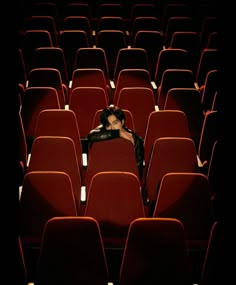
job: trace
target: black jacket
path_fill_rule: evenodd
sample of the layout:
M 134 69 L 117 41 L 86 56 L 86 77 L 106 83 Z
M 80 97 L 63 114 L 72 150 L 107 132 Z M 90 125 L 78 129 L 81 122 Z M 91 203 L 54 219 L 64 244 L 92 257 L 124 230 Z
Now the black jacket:
M 101 125 L 96 128 L 90 131 L 88 135 L 88 141 L 90 145 L 95 142 L 96 142 L 104 140 L 108 140 L 112 139 L 119 138 L 119 130 L 107 130 Z M 124 127 L 124 129 L 128 132 L 132 134 L 134 141 L 134 146 L 139 173 L 139 174 L 141 180 L 143 168 L 144 153 L 144 150 L 143 139 L 134 132 L 128 128 Z

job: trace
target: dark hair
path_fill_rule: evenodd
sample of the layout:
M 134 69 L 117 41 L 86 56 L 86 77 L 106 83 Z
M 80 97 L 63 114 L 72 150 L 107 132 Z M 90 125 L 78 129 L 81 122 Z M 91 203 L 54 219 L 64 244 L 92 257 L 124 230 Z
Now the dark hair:
M 111 115 L 113 115 L 120 121 L 124 120 L 125 122 L 125 115 L 123 111 L 119 107 L 112 105 L 109 106 L 103 109 L 100 115 L 100 120 L 101 124 L 105 127 L 109 125 L 108 117 Z

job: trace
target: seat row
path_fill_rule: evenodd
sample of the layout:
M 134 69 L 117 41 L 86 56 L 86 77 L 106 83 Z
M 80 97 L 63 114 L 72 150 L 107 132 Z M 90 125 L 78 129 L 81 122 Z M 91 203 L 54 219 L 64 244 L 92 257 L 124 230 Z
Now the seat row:
M 197 25 L 201 28 L 201 21 L 206 17 L 217 15 L 215 7 L 212 3 L 194 3 L 174 3 L 170 2 L 160 3 L 162 2 L 155 3 L 152 1 L 146 3 L 124 2 L 119 1 L 116 3 L 103 3 L 87 1 L 76 3 L 72 1 L 65 3 L 56 3 L 52 1 L 49 3 L 34 1 L 31 6 L 25 7 L 23 14 L 25 17 L 33 15 L 34 16 L 52 16 L 58 29 L 63 27 L 63 21 L 66 17 L 73 16 L 83 16 L 89 19 L 93 28 L 96 27 L 100 18 L 110 16 L 123 18 L 128 30 L 131 26 L 136 17 L 158 17 L 163 30 L 166 26 L 169 18 L 175 16 L 184 16 L 193 17 Z
M 36 278 L 31 279 L 26 266 L 26 262 L 23 248 L 21 238 L 18 238 L 18 252 L 20 269 L 22 269 L 17 276 L 20 285 L 25 285 L 30 283 L 36 285 L 48 283 L 53 284 L 74 284 L 83 280 L 83 284 L 102 284 L 106 285 L 117 284 L 138 284 L 138 280 L 146 284 L 153 284 L 153 281 L 163 284 L 171 284 L 173 281 L 178 284 L 193 284 L 191 277 L 191 270 L 189 263 L 188 246 L 186 242 L 183 224 L 178 219 L 170 218 L 140 218 L 134 219 L 130 225 L 126 240 L 125 248 L 121 256 L 121 264 L 118 270 L 118 276 L 115 281 L 109 269 L 109 263 L 101 236 L 100 227 L 95 218 L 89 217 L 55 217 L 48 220 L 45 225 L 42 240 L 40 246 L 41 252 L 37 260 Z M 220 263 L 220 256 L 218 252 L 220 237 L 222 233 L 221 225 L 217 220 L 212 224 L 207 243 L 207 248 L 201 268 L 199 283 L 200 285 L 213 283 L 218 280 L 222 273 L 216 270 Z M 66 261 L 69 257 L 70 262 Z
M 114 71 L 117 57 L 120 49 L 135 48 L 141 48 L 145 50 L 148 69 L 150 70 L 153 79 L 159 53 L 164 49 L 176 48 L 181 49 L 185 49 L 189 54 L 189 65 L 195 73 L 202 51 L 205 49 L 218 49 L 218 46 L 210 44 L 202 47 L 200 41 L 200 36 L 197 32 L 191 31 L 177 31 L 173 33 L 172 39 L 169 45 L 165 46 L 164 38 L 160 31 L 144 30 L 139 30 L 136 34 L 132 45 L 128 44 L 123 32 L 119 30 L 103 30 L 98 33 L 96 37 L 96 42 L 94 45 L 90 44 L 86 32 L 82 30 L 65 30 L 60 33 L 60 43 L 57 45 L 53 45 L 49 32 L 45 30 L 28 30 L 21 34 L 19 47 L 22 51 L 26 65 L 27 74 L 34 65 L 34 53 L 37 48 L 44 47 L 50 47 L 59 48 L 63 50 L 69 78 L 71 79 L 72 72 L 75 68 L 77 64 L 76 53 L 79 48 L 101 48 L 105 51 L 109 72 L 111 79 L 114 77 Z M 137 56 L 136 59 L 140 62 Z

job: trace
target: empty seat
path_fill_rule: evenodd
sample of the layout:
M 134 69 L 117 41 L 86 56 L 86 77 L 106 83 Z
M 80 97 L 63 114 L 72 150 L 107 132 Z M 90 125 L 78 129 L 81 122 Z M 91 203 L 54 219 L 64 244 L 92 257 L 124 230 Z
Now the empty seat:
M 129 231 L 127 237 L 120 270 L 119 279 L 119 285 L 138 284 L 145 284 L 149 285 L 154 284 L 191 284 L 188 251 L 188 246 L 185 239 L 185 235 L 184 226 L 181 221 L 173 218 L 140 218 L 133 220 L 130 224 Z
M 199 90 L 195 88 L 173 88 L 168 91 L 163 110 L 180 110 L 184 112 L 187 118 L 188 123 L 191 136 L 195 143 L 197 148 L 199 144 L 204 117 L 204 113 L 201 101 L 201 95 Z
M 218 32 L 219 30 L 219 25 L 217 17 L 212 15 L 205 15 L 205 16 L 202 20 L 201 24 L 200 25 L 200 30 L 201 44 L 202 48 L 205 48 L 209 37 L 210 33 L 214 32 Z
M 145 166 L 148 165 L 152 150 L 155 140 L 161 137 L 186 137 L 190 138 L 191 137 L 189 129 L 188 122 L 187 118 L 184 112 L 179 110 L 160 110 L 158 111 L 154 111 L 150 113 L 148 118 L 146 130 L 144 138 L 144 150 L 145 148 L 144 156 Z
M 78 126 L 76 117 L 75 113 L 71 110 L 61 109 L 47 109 L 41 111 L 38 116 L 37 122 L 35 128 L 35 132 L 34 137 L 36 138 L 40 136 L 62 136 L 69 137 L 73 139 L 77 156 L 79 166 L 81 173 L 81 177 L 83 177 L 82 153 L 82 147 L 80 137 L 80 131 Z
M 119 73 L 117 79 L 118 80 L 114 82 L 115 84 L 115 89 L 112 94 L 111 98 L 111 102 L 116 105 L 117 104 L 117 100 L 121 89 L 123 88 L 134 87 L 141 87 L 150 88 L 152 91 L 151 76 L 149 70 L 136 68 L 136 69 L 129 68 L 127 69 L 122 69 Z M 155 96 L 153 92 L 153 97 Z M 154 100 L 155 102 L 155 97 Z
M 193 140 L 189 138 L 183 137 L 163 137 L 157 139 L 153 145 L 153 147 L 146 174 L 142 182 L 142 186 L 146 192 L 149 202 L 150 213 L 152 213 L 155 202 L 162 177 L 169 172 L 200 172 L 197 159 L 197 153 L 195 145 Z
M 98 19 L 96 29 L 96 33 L 97 33 L 102 30 L 119 30 L 124 32 L 125 33 L 126 33 L 126 29 L 125 22 L 123 18 L 124 17 L 118 16 L 106 15 L 108 16 L 103 16 Z
M 63 83 L 61 74 L 59 69 L 48 67 L 37 67 L 39 68 L 35 68 L 31 69 L 28 75 L 28 83 L 27 87 L 51 87 L 55 89 L 57 91 L 60 107 L 61 108 L 63 109 L 68 100 L 68 86 Z
M 206 77 L 209 71 L 214 70 L 218 70 L 219 64 L 219 53 L 217 49 L 210 49 L 204 48 L 206 49 L 203 49 L 200 56 L 199 61 L 196 72 L 196 81 L 199 87 L 203 86 L 205 82 Z
M 31 155 L 27 170 L 27 173 L 31 171 L 60 171 L 64 172 L 69 175 L 70 179 L 71 179 L 72 187 L 75 199 L 76 207 L 78 214 L 80 214 L 81 188 L 81 178 L 78 160 L 74 143 L 72 139 L 68 137 L 54 136 L 38 136 L 33 142 L 31 151 Z
M 191 260 L 192 276 L 192 283 L 196 282 L 199 280 L 202 264 L 207 246 L 207 243 L 210 232 L 215 219 L 210 194 L 210 189 L 208 180 L 206 176 L 200 173 L 185 173 L 173 172 L 171 173 L 166 173 L 163 177 L 160 186 L 153 215 L 153 217 L 174 218 L 178 219 L 183 223 L 186 241 L 187 241 L 189 253 L 189 259 Z
M 61 30 L 81 30 L 86 32 L 89 44 L 89 46 L 92 46 L 93 44 L 92 31 L 90 20 L 87 16 L 79 16 L 78 14 L 73 16 L 72 15 L 64 17 L 63 19 L 62 26 Z M 75 11 L 74 13 L 76 14 Z
M 190 69 L 196 74 L 200 57 L 201 51 L 202 51 L 199 32 L 193 31 L 177 31 L 172 34 L 172 39 L 171 37 L 169 48 L 179 48 L 184 49 L 189 53 L 191 61 L 190 63 L 191 65 Z
M 140 30 L 135 35 L 132 45 L 133 48 L 142 48 L 146 51 L 148 60 L 149 68 L 151 75 L 152 80 L 154 77 L 155 69 L 159 53 L 163 49 L 164 45 L 164 39 L 163 35 L 160 31 L 156 31 Z
M 192 17 L 176 16 L 168 18 L 164 38 L 165 43 L 165 47 L 169 47 L 173 33 L 179 31 L 196 31 L 196 26 L 195 28 L 194 22 Z
M 108 285 L 109 277 L 108 267 L 105 254 L 99 226 L 96 220 L 90 217 L 57 217 L 49 220 L 45 226 L 43 236 L 35 281 L 34 285 L 41 285 L 47 283 L 54 285 L 65 284 L 81 284 Z
M 130 43 L 133 43 L 133 41 L 137 32 L 141 30 L 154 31 L 161 31 L 161 23 L 160 18 L 155 15 L 155 16 L 138 16 L 133 19 L 132 23 L 130 23 Z
M 34 139 L 36 125 L 39 114 L 42 110 L 49 109 L 60 109 L 60 105 L 59 101 L 58 94 L 55 88 L 49 87 L 29 87 L 25 89 L 25 90 L 21 108 L 21 116 L 25 135 L 27 146 L 27 152 L 30 153 L 32 143 Z
M 157 104 L 160 110 L 164 109 L 164 107 L 168 91 L 173 88 L 195 88 L 195 84 L 194 75 L 192 71 L 188 69 L 168 69 L 163 72 L 161 82 L 157 90 Z
M 113 247 L 123 248 L 130 223 L 134 219 L 145 216 L 140 187 L 140 183 L 138 178 L 134 173 L 123 171 L 103 171 L 105 172 L 100 172 L 94 175 L 89 186 L 85 212 L 85 216 L 90 216 L 94 218 L 98 221 L 101 231 L 105 248 Z
M 148 71 L 149 73 L 149 66 L 148 55 L 145 49 L 144 49 L 140 47 L 134 47 L 130 48 L 123 48 L 119 50 L 117 56 L 114 71 L 113 77 L 112 78 L 114 82 L 117 82 L 117 79 L 120 71 L 124 69 L 144 69 Z
M 69 109 L 73 111 L 75 114 L 81 138 L 86 138 L 92 128 L 93 119 L 96 111 L 99 109 L 102 109 L 108 106 L 108 100 L 106 92 L 103 88 L 99 87 L 75 87 L 70 94 Z
M 82 30 L 61 30 L 58 37 L 58 46 L 63 49 L 67 63 L 68 75 L 70 81 L 72 74 L 73 70 L 73 66 L 77 49 L 81 47 L 89 47 L 89 39 L 86 31 Z
M 68 100 L 70 103 L 70 98 L 72 93 L 75 88 L 80 87 L 98 87 L 103 89 L 106 94 L 107 99 L 108 103 L 110 99 L 110 87 L 111 86 L 107 85 L 107 81 L 105 77 L 105 75 L 102 69 L 98 68 L 94 68 L 90 67 L 92 68 L 78 68 L 73 71 L 72 76 L 70 89 L 69 96 L 69 100 Z
M 20 47 L 22 51 L 24 58 L 27 75 L 31 68 L 32 60 L 35 49 L 39 47 L 51 47 L 54 45 L 53 44 L 50 32 L 46 30 L 27 30 L 21 35 L 20 40 Z
M 163 31 L 166 31 L 167 24 L 169 19 L 172 17 L 191 17 L 192 14 L 191 7 L 192 6 L 187 3 L 176 3 L 168 2 L 164 4 L 162 8 L 162 18 L 161 16 L 162 22 L 162 27 Z
M 48 219 L 55 216 L 76 216 L 77 214 L 76 205 L 71 182 L 69 175 L 64 172 L 56 171 L 28 171 L 24 178 L 21 196 L 20 198 L 19 219 L 19 230 L 22 241 L 25 246 L 39 246 L 40 244 L 44 226 Z
M 24 30 L 46 30 L 50 33 L 52 41 L 53 46 L 57 47 L 58 41 L 57 43 L 58 37 L 58 32 L 57 27 L 58 29 L 58 24 L 53 16 L 49 15 L 32 15 L 34 16 L 24 18 L 24 25 L 23 23 Z
M 85 68 L 95 68 L 102 69 L 103 72 L 106 80 L 107 86 L 111 85 L 110 84 L 110 76 L 109 71 L 108 64 L 105 51 L 101 48 L 87 47 L 84 48 L 79 48 L 76 53 L 75 58 L 73 69 L 74 70 L 80 68 L 78 69 Z
M 121 48 L 123 48 L 127 47 L 127 45 L 126 36 L 124 32 L 120 30 L 101 30 L 96 34 L 95 43 L 96 47 L 99 47 L 104 49 L 107 58 L 110 75 L 111 77 L 113 76 L 116 59 L 118 52 Z
M 205 250 L 212 223 L 213 225 L 214 218 L 213 209 L 210 196 L 210 188 L 207 176 L 200 173 L 192 172 L 168 172 L 162 178 L 157 197 L 155 208 L 153 213 L 153 217 L 166 217 L 179 219 L 183 223 L 186 237 L 188 244 L 190 250 L 199 245 L 201 247 Z
M 186 50 L 182 49 L 172 48 L 168 48 L 170 49 L 164 49 L 159 52 L 158 59 L 156 65 L 154 77 L 154 81 L 157 87 L 160 85 L 163 72 L 167 69 L 189 69 L 190 67 L 190 56 Z
M 64 52 L 61 48 L 57 47 L 40 47 L 35 50 L 35 51 L 33 55 L 32 62 L 32 69 L 37 68 L 54 68 L 59 70 L 61 75 L 62 81 L 67 87 L 69 83 L 67 68 L 67 65 L 65 57 Z

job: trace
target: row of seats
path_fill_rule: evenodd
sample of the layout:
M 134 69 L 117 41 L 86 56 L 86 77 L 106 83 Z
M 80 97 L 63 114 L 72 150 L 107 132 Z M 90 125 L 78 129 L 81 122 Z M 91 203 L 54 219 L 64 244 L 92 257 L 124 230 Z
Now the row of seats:
M 189 60 L 188 64 L 193 71 L 197 73 L 198 64 L 202 53 L 204 49 L 217 49 L 218 45 L 210 45 L 201 47 L 199 34 L 193 31 L 187 31 L 179 30 L 173 33 L 172 39 L 169 46 L 165 47 L 163 35 L 158 31 L 148 31 L 142 30 L 137 32 L 134 41 L 132 45 L 127 44 L 127 42 L 122 31 L 118 30 L 104 30 L 99 32 L 97 36 L 95 45 L 91 45 L 85 32 L 81 30 L 63 30 L 60 34 L 59 44 L 55 46 L 52 43 L 51 37 L 48 31 L 44 30 L 28 30 L 21 34 L 19 46 L 22 51 L 26 65 L 27 74 L 34 65 L 34 53 L 36 48 L 43 47 L 54 47 L 61 48 L 63 51 L 67 67 L 69 77 L 71 80 L 72 72 L 77 64 L 77 50 L 81 48 L 101 48 L 105 51 L 105 55 L 109 71 L 109 75 L 113 80 L 115 69 L 116 62 L 120 50 L 129 48 L 140 49 L 144 49 L 147 62 L 145 68 L 150 70 L 152 79 L 154 75 L 159 53 L 164 49 L 177 49 L 185 49 L 189 54 Z M 112 37 L 113 41 L 109 41 Z
M 138 218 L 133 220 L 130 225 L 125 243 L 125 247 L 122 253 L 121 263 L 116 283 L 110 274 L 109 265 L 101 235 L 100 227 L 96 219 L 89 217 L 55 217 L 48 220 L 44 228 L 42 240 L 40 247 L 41 251 L 37 263 L 37 272 L 35 280 L 31 283 L 36 285 L 48 283 L 53 284 L 75 284 L 83 281 L 84 284 L 124 284 L 152 284 L 156 282 L 160 284 L 192 284 L 190 276 L 191 268 L 189 262 L 188 247 L 185 236 L 184 230 L 184 226 L 180 220 L 172 218 Z M 201 271 L 200 285 L 209 284 L 213 284 L 218 281 L 221 273 L 215 269 L 220 264 L 219 255 L 217 250 L 221 232 L 220 224 L 217 221 L 212 224 L 207 243 L 207 247 Z M 20 268 L 18 275 L 18 281 L 20 285 L 24 285 L 28 283 L 28 274 L 21 239 L 18 239 L 18 253 Z M 136 254 L 132 254 L 135 250 Z
M 199 1 L 195 3 L 188 3 L 184 1 L 179 2 L 166 1 L 163 3 L 160 1 L 150 1 L 145 3 L 136 1 L 124 1 L 122 4 L 120 0 L 116 3 L 107 1 L 95 1 L 82 1 L 78 2 L 70 1 L 57 3 L 57 1 L 51 1 L 33 1 L 24 11 L 24 15 L 49 15 L 53 17 L 59 28 L 65 17 L 76 15 L 81 16 L 86 16 L 92 21 L 94 26 L 95 26 L 100 18 L 106 16 L 114 16 L 124 18 L 126 21 L 127 26 L 131 22 L 137 17 L 143 16 L 158 17 L 163 28 L 165 27 L 169 18 L 173 16 L 189 16 L 193 17 L 197 24 L 200 24 L 202 19 L 207 16 L 216 16 L 216 7 L 210 3 Z
M 165 30 L 161 27 L 160 19 L 155 16 L 147 16 L 137 17 L 130 23 L 131 27 L 129 32 L 127 29 L 125 20 L 121 17 L 113 16 L 107 16 L 99 19 L 96 26 L 96 30 L 92 30 L 90 19 L 85 16 L 77 16 L 73 15 L 64 18 L 59 31 L 53 17 L 44 15 L 35 15 L 25 18 L 21 32 L 31 30 L 47 30 L 50 35 L 54 46 L 60 45 L 62 32 L 68 30 L 80 30 L 85 31 L 89 45 L 96 44 L 99 32 L 103 30 L 118 30 L 123 32 L 126 42 L 133 46 L 135 45 L 135 41 L 136 34 L 142 30 L 159 32 L 163 37 L 163 44 L 168 48 L 170 45 L 172 34 L 177 31 L 181 31 L 196 32 L 199 36 L 199 43 L 201 47 L 205 47 L 209 44 L 208 41 L 213 32 L 218 32 L 217 23 L 217 17 L 206 17 L 203 21 L 200 28 L 195 27 L 194 21 L 192 17 L 182 16 L 169 17 Z
M 196 75 L 191 69 L 191 61 L 188 53 L 182 49 L 168 49 L 162 50 L 159 54 L 155 69 L 154 79 L 152 78 L 145 50 L 137 48 L 129 49 L 121 49 L 118 54 L 113 77 L 110 77 L 109 70 L 104 50 L 97 48 L 84 48 L 78 50 L 71 80 L 69 81 L 67 69 L 63 51 L 57 48 L 39 48 L 35 50 L 35 55 L 32 67 L 27 74 L 21 51 L 19 49 L 19 87 L 21 90 L 21 98 L 22 100 L 25 87 L 38 86 L 49 86 L 54 87 L 59 91 L 61 105 L 62 109 L 69 102 L 71 93 L 76 87 L 87 86 L 101 87 L 106 91 L 108 102 L 115 104 L 120 90 L 125 87 L 147 87 L 153 90 L 153 96 L 156 104 L 159 105 L 159 109 L 163 109 L 163 99 L 161 104 L 158 99 L 164 91 L 165 97 L 168 90 L 175 87 L 196 88 L 201 92 L 207 83 L 208 79 L 207 75 L 210 71 L 218 69 L 218 49 L 206 49 L 202 51 L 198 64 Z M 210 86 L 218 86 L 214 83 L 216 80 L 216 75 L 212 78 Z M 167 69 L 174 69 L 175 71 L 167 71 Z M 176 72 L 181 69 L 185 72 Z M 51 63 L 47 62 L 50 57 Z
M 199 131 L 199 142 L 197 146 L 193 138 L 189 125 L 191 121 L 191 116 L 187 117 L 184 111 L 174 110 L 167 110 L 151 111 L 146 117 L 142 116 L 138 119 L 145 124 L 144 144 L 145 152 L 144 160 L 145 168 L 149 163 L 151 153 L 155 140 L 162 137 L 171 136 L 179 136 L 188 138 L 193 140 L 196 154 L 201 162 L 203 173 L 207 172 L 214 142 L 218 139 L 217 128 L 218 124 L 217 111 L 213 110 L 206 113 Z M 80 169 L 84 169 L 83 165 L 88 165 L 82 159 L 84 155 L 88 155 L 88 149 L 83 147 L 82 138 L 80 134 L 80 125 L 82 125 L 82 119 L 78 121 L 74 111 L 56 108 L 45 107 L 45 109 L 41 108 L 33 113 L 29 108 L 34 107 L 33 103 L 30 107 L 22 112 L 24 113 L 19 113 L 19 122 L 21 133 L 19 159 L 26 169 L 29 155 L 32 151 L 32 144 L 36 138 L 43 135 L 66 136 L 70 137 L 74 142 Z M 91 119 L 89 129 L 93 128 L 99 124 L 99 115 L 102 109 L 92 109 L 94 116 L 91 112 Z M 133 127 L 133 130 L 139 130 L 136 127 L 137 122 L 134 118 L 130 108 L 125 109 L 125 114 L 128 114 L 127 126 Z M 85 117 L 85 127 L 88 119 Z M 34 98 L 32 94 L 29 99 Z

